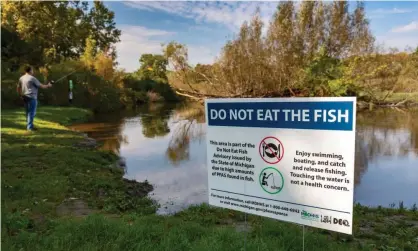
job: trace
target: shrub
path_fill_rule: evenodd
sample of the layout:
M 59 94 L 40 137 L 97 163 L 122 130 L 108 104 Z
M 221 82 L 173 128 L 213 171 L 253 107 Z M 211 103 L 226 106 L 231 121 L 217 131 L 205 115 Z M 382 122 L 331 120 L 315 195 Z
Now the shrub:
M 149 79 L 139 79 L 132 75 L 120 71 L 114 72 L 113 76 L 111 80 L 107 80 L 100 76 L 93 70 L 87 67 L 80 61 L 69 60 L 52 66 L 35 71 L 35 75 L 41 82 L 46 83 L 50 80 L 55 80 L 56 82 L 52 88 L 39 91 L 38 98 L 39 102 L 46 105 L 57 105 L 62 106 L 68 105 L 69 85 L 69 81 L 72 80 L 73 86 L 73 105 L 91 109 L 96 112 L 104 112 L 113 111 L 127 107 L 131 107 L 149 102 L 168 101 L 177 101 L 177 97 L 169 85 L 163 81 L 159 82 Z M 19 72 L 12 72 L 2 69 L 2 84 L 1 97 L 3 106 L 14 106 L 23 105 L 21 100 L 16 91 L 16 85 L 19 78 L 22 74 Z
M 149 91 L 148 90 L 147 95 L 149 102 L 155 102 L 162 101 L 163 98 L 157 93 L 153 91 Z

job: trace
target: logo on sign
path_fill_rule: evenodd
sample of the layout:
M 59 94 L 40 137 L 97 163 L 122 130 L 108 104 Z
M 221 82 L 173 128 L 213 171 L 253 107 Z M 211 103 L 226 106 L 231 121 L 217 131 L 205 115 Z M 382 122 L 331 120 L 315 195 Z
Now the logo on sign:
M 284 148 L 282 142 L 278 139 L 274 137 L 270 136 L 261 140 L 259 147 L 259 152 L 262 159 L 267 163 L 271 164 L 275 164 L 279 162 L 283 157 L 284 153 Z
M 331 224 L 332 222 L 332 217 L 330 216 L 322 216 L 321 214 L 321 221 L 322 223 L 326 223 Z
M 347 227 L 348 227 L 350 226 L 348 220 L 343 219 L 333 218 L 333 224 L 343 225 Z
M 319 221 L 320 217 L 318 214 L 314 214 L 304 210 L 302 210 L 301 214 L 301 218 L 305 220 L 315 221 Z

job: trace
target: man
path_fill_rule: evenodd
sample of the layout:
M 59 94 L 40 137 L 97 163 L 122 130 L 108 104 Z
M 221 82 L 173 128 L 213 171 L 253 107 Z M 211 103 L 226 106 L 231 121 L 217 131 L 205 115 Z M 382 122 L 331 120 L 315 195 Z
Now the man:
M 34 118 L 36 114 L 37 102 L 38 89 L 40 88 L 44 89 L 52 87 L 51 82 L 45 85 L 40 83 L 33 75 L 33 71 L 32 67 L 28 66 L 25 69 L 25 74 L 19 80 L 18 87 L 18 91 L 22 98 L 24 102 L 26 114 L 27 122 L 27 130 L 36 130 L 33 124 Z

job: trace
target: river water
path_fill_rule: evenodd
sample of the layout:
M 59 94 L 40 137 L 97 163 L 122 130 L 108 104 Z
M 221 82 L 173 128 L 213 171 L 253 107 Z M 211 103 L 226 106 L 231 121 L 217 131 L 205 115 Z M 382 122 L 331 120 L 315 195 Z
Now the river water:
M 191 205 L 207 202 L 207 176 L 206 161 L 205 122 L 203 107 L 199 104 L 187 105 L 183 104 L 175 105 L 154 104 L 135 110 L 120 112 L 114 114 L 96 115 L 90 122 L 72 126 L 72 128 L 86 133 L 91 137 L 102 143 L 102 148 L 117 153 L 126 160 L 126 166 L 125 177 L 139 181 L 148 180 L 154 187 L 151 197 L 157 200 L 161 205 L 158 213 L 164 214 L 174 213 Z M 397 109 L 379 109 L 372 111 L 362 111 L 357 113 L 356 157 L 355 178 L 355 202 L 370 206 L 397 207 L 401 201 L 408 207 L 418 202 L 418 109 L 401 110 Z

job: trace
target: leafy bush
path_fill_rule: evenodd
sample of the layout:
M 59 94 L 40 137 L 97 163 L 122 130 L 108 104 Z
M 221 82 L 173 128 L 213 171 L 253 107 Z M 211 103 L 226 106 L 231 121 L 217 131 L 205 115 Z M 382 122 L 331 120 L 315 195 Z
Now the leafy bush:
M 310 96 L 345 96 L 347 95 L 352 84 L 350 80 L 344 78 L 345 69 L 345 65 L 340 60 L 336 58 L 330 57 L 324 48 L 322 48 L 319 53 L 317 53 L 311 62 L 306 68 L 304 72 L 303 78 L 301 82 L 303 86 L 301 88 L 308 92 Z
M 169 102 L 174 102 L 179 100 L 177 96 L 169 84 L 161 79 L 156 79 L 156 80 L 148 78 L 140 78 L 136 76 L 132 75 L 128 75 L 124 80 L 125 87 L 129 88 L 137 92 L 149 93 L 148 92 L 156 93 L 151 95 L 158 94 L 163 99 L 158 99 L 159 101 L 163 100 Z

